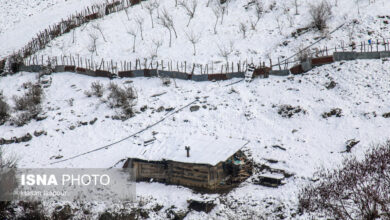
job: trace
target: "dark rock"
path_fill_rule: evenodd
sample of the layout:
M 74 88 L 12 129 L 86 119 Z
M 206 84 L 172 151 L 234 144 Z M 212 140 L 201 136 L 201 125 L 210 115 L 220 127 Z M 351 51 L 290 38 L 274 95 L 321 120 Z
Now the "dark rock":
M 330 112 L 324 112 L 322 115 L 323 118 L 326 118 L 334 116 L 339 117 L 343 116 L 342 115 L 342 109 L 338 108 L 334 108 L 333 110 L 332 108 Z
M 385 118 L 390 118 L 390 112 L 386 113 L 385 113 L 381 116 Z
M 68 205 L 64 205 L 66 206 L 57 206 L 54 211 L 52 215 L 52 219 L 57 220 L 62 220 L 71 219 L 72 216 L 73 218 L 73 215 L 71 207 Z
M 327 90 L 328 89 L 332 89 L 336 87 L 337 83 L 334 81 L 332 81 L 326 85 Z
M 192 106 L 191 105 L 190 110 L 191 112 L 198 111 L 200 108 L 200 106 L 196 105 Z
M 157 112 L 161 112 L 165 110 L 166 109 L 162 106 L 161 106 L 155 111 Z
M 147 105 L 145 105 L 141 107 L 140 110 L 141 112 L 145 112 L 147 109 L 148 108 Z
M 97 120 L 97 118 L 95 118 L 88 123 L 91 125 L 93 125 Z
M 9 140 L 2 138 L 0 140 L 0 145 L 10 144 L 15 143 L 15 140 L 11 139 Z
M 286 151 L 286 148 L 282 147 L 278 145 L 274 145 L 271 147 L 275 148 L 282 149 L 280 150 Z
M 254 184 L 270 187 L 275 187 L 275 188 L 284 184 L 283 181 L 282 183 L 283 178 L 280 178 L 268 176 L 259 176 L 258 179 L 253 180 Z
M 158 204 L 154 207 L 153 208 L 152 210 L 155 212 L 159 212 L 162 208 L 163 210 L 163 206 Z
M 166 108 L 165 111 L 172 111 L 176 108 L 172 107 L 168 107 L 170 108 Z
M 345 153 L 346 152 L 350 153 L 352 148 L 360 142 L 361 141 L 354 140 L 356 139 L 350 139 L 352 140 L 348 140 L 346 143 L 346 149 Z
M 107 211 L 100 215 L 98 219 L 101 220 L 131 220 L 140 219 L 136 214 L 136 213 L 132 211 L 131 213 L 119 213 L 121 214 L 115 213 L 111 213 Z
M 36 122 L 37 121 L 41 121 L 44 120 L 49 116 L 41 116 L 39 115 L 35 117 Z
M 207 202 L 193 200 L 189 200 L 188 202 L 189 204 L 188 208 L 191 210 L 196 210 L 194 211 L 209 213 L 215 206 L 216 205 L 212 202 L 211 201 Z
M 188 212 L 180 211 L 178 211 L 174 210 L 174 206 L 172 206 L 172 207 L 166 210 L 167 216 L 167 218 L 177 220 L 182 220 L 187 216 Z
M 76 127 L 73 125 L 72 124 L 69 128 L 70 130 L 74 130 Z
M 265 159 L 267 162 L 272 163 L 278 163 L 278 160 L 272 159 Z
M 38 137 L 45 133 L 45 131 L 43 130 L 39 131 L 34 131 L 34 136 Z
M 27 142 L 31 140 L 32 139 L 32 135 L 29 133 L 27 133 L 27 134 L 19 138 L 15 138 L 15 143 Z

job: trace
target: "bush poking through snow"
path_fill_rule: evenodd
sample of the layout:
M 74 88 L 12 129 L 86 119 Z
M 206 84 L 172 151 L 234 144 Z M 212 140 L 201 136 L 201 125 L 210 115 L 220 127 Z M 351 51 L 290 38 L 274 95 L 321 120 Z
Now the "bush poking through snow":
M 322 115 L 323 118 L 326 118 L 334 116 L 337 117 L 341 117 L 342 115 L 342 109 L 338 108 L 333 108 L 335 109 L 330 109 L 332 110 L 328 112 L 324 112 Z
M 283 117 L 287 118 L 291 118 L 293 115 L 302 113 L 305 114 L 306 114 L 306 110 L 302 109 L 300 106 L 282 105 L 280 106 L 279 107 L 278 114 L 282 116 Z
M 111 108 L 121 108 L 122 110 L 122 117 L 120 117 L 124 120 L 134 116 L 134 111 L 133 107 L 135 106 L 136 102 L 137 96 L 136 92 L 134 88 L 129 86 L 124 88 L 119 87 L 118 85 L 114 83 L 110 83 L 108 87 L 108 89 L 110 92 L 107 99 L 108 99 L 108 103 Z
M 10 156 L 5 157 L 5 156 L 2 149 L 0 147 L 0 194 L 4 195 L 7 192 L 13 191 L 13 189 L 9 186 L 14 186 L 16 181 L 17 181 L 15 175 L 14 171 L 12 168 L 16 168 L 17 164 L 17 161 L 15 157 L 8 157 Z M 9 202 L 0 201 L 0 219 L 14 219 L 10 217 L 12 212 L 9 211 L 9 207 L 11 203 Z M 11 169 L 12 170 L 8 170 L 10 167 Z M 3 170 L 3 169 L 7 169 L 7 170 Z
M 41 87 L 37 82 L 37 84 L 33 84 L 30 82 L 23 85 L 28 90 L 24 95 L 19 97 L 15 96 L 13 97 L 15 104 L 15 109 L 21 111 L 28 110 L 33 106 L 39 105 L 41 102 L 43 94 L 43 91 Z
M 321 31 L 327 27 L 327 23 L 330 18 L 331 18 L 332 12 L 331 4 L 328 1 L 324 0 L 322 2 L 316 5 L 311 5 L 310 8 L 309 12 L 311 17 L 313 26 L 316 28 Z
M 92 90 L 91 94 L 97 97 L 102 97 L 104 92 L 104 88 L 103 84 L 102 84 L 98 82 L 93 82 L 91 85 L 91 90 Z
M 9 117 L 9 109 L 10 109 L 8 104 L 6 103 L 4 99 L 5 99 L 2 93 L 2 91 L 0 91 L 0 125 L 4 124 L 7 120 Z
M 318 176 L 320 180 L 305 187 L 299 194 L 299 208 L 301 212 L 311 213 L 315 215 L 320 213 L 332 219 L 365 219 L 369 220 L 380 219 L 389 219 L 390 207 L 390 140 L 384 144 L 377 146 L 367 152 L 363 160 L 359 161 L 356 158 L 344 159 L 342 168 L 334 170 L 326 170 L 320 171 Z
M 20 111 L 17 115 L 12 118 L 11 121 L 18 126 L 22 126 L 29 122 L 30 120 L 35 118 L 42 112 L 41 103 L 43 96 L 43 91 L 39 83 L 34 84 L 30 82 L 22 85 L 28 90 L 22 96 L 18 97 L 19 96 L 14 96 L 13 98 L 15 103 L 15 107 L 13 108 L 17 111 Z

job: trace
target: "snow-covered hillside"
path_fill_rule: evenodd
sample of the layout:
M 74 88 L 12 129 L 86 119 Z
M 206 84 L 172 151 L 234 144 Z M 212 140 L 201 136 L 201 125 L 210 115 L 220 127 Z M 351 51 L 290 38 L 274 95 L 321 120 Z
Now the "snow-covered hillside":
M 148 8 L 153 1 L 146 1 L 127 10 L 117 13 L 87 24 L 78 29 L 55 40 L 44 50 L 37 54 L 51 56 L 70 55 L 77 55 L 88 58 L 92 57 L 97 62 L 102 59 L 120 61 L 124 60 L 132 61 L 136 59 L 185 61 L 205 64 L 210 62 L 227 61 L 223 54 L 228 54 L 227 59 L 234 62 L 248 60 L 258 63 L 260 60 L 268 62 L 269 58 L 275 59 L 289 56 L 323 36 L 328 37 L 312 48 L 323 49 L 326 45 L 329 49 L 343 44 L 347 45 L 353 41 L 358 44 L 365 42 L 369 39 L 390 39 L 388 24 L 384 23 L 388 18 L 378 18 L 378 16 L 385 16 L 390 5 L 388 1 L 380 1 L 370 4 L 366 1 L 338 1 L 337 7 L 332 1 L 332 16 L 328 23 L 328 29 L 323 32 L 316 31 L 312 29 L 296 38 L 291 35 L 299 29 L 310 26 L 310 6 L 318 3 L 311 1 L 298 1 L 298 15 L 293 1 L 263 1 L 263 11 L 254 29 L 251 26 L 257 22 L 256 7 L 248 1 L 230 1 L 223 16 L 219 13 L 218 23 L 214 11 L 219 8 L 215 1 L 188 1 L 187 5 L 197 4 L 194 16 L 187 27 L 189 18 L 183 6 L 176 5 L 175 1 L 164 0 L 154 7 L 151 17 Z M 52 24 L 64 15 L 55 16 L 52 22 L 44 13 L 36 18 L 45 22 L 19 23 L 24 26 L 28 25 L 36 31 L 43 29 L 44 25 Z M 164 10 L 173 19 L 172 40 L 171 48 L 169 44 L 169 30 L 161 24 Z M 2 53 L 18 49 L 21 45 L 7 44 Z M 196 45 L 196 56 L 189 38 L 192 35 L 200 40 Z M 11 34 L 18 34 L 11 31 L 2 33 L 5 40 L 16 36 Z M 34 36 L 35 32 L 31 32 L 17 38 L 27 37 L 19 42 L 27 42 L 28 37 Z M 93 38 L 97 38 L 97 51 L 91 52 Z M 342 28 L 333 33 L 328 34 L 343 24 Z M 135 34 L 135 52 L 133 52 L 133 44 Z M 245 37 L 241 28 L 246 28 Z M 69 6 L 64 9 L 75 9 Z M 61 13 L 69 13 L 62 9 Z
M 93 78 L 72 73 L 61 73 L 50 76 L 52 81 L 51 86 L 45 89 L 45 98 L 44 111 L 48 118 L 39 122 L 32 122 L 22 127 L 7 125 L 0 126 L 2 137 L 9 138 L 43 130 L 48 134 L 33 138 L 30 142 L 2 146 L 19 157 L 21 167 L 109 167 L 128 156 L 138 156 L 147 151 L 154 151 L 152 146 L 144 146 L 144 142 L 154 137 L 157 143 L 176 137 L 181 138 L 201 135 L 226 140 L 233 138 L 251 141 L 244 149 L 250 153 L 256 163 L 269 165 L 273 168 L 279 168 L 295 175 L 287 180 L 287 184 L 276 189 L 253 185 L 249 179 L 229 195 L 244 202 L 250 194 L 255 202 L 272 197 L 289 204 L 296 202 L 296 194 L 302 184 L 309 181 L 318 167 L 336 167 L 348 153 L 343 153 L 346 149 L 346 141 L 352 139 L 361 140 L 352 150 L 353 155 L 361 155 L 371 144 L 383 141 L 388 138 L 389 122 L 382 114 L 390 111 L 389 99 L 390 63 L 377 60 L 342 62 L 314 69 L 305 75 L 285 78 L 273 77 L 263 80 L 256 80 L 248 84 L 243 82 L 229 86 L 234 80 L 217 83 L 209 82 L 199 83 L 177 80 L 168 87 L 162 85 L 161 80 L 157 78 L 147 79 L 141 78 L 131 79 L 117 79 L 113 82 L 133 85 L 139 96 L 136 107 L 139 111 L 136 116 L 125 121 L 113 120 L 109 117 L 116 114 L 114 110 L 110 109 L 97 98 L 87 97 L 84 92 L 89 89 L 91 83 L 97 80 L 107 86 L 109 79 Z M 195 97 L 199 97 L 199 101 L 193 104 L 201 107 L 198 111 L 192 112 L 187 108 L 137 136 L 109 148 L 60 163 L 52 164 L 57 156 L 68 158 L 105 145 L 125 137 L 142 129 L 168 115 L 167 111 L 157 111 L 160 107 L 177 109 L 184 105 L 193 101 Z M 34 79 L 34 73 L 19 73 L 17 75 L 1 78 L 0 87 L 11 104 L 11 97 L 20 93 L 22 83 Z M 153 189 L 160 193 L 147 192 L 154 184 L 141 183 L 137 188 L 142 196 L 165 195 L 162 191 L 170 191 L 169 198 L 159 196 L 157 200 L 163 200 L 168 207 L 173 201 L 169 199 L 172 195 L 179 195 L 188 189 L 157 184 Z M 281 116 L 278 111 L 282 105 L 300 106 L 305 112 L 294 115 L 290 118 Z M 323 118 L 322 114 L 336 108 L 342 109 L 342 117 Z M 192 194 L 185 198 L 175 199 L 174 205 L 184 208 L 186 201 Z M 97 117 L 96 124 L 83 126 L 81 122 L 92 120 Z M 336 87 L 332 89 L 325 88 L 332 81 L 336 82 Z M 139 109 L 147 105 L 147 110 L 143 112 Z M 152 95 L 164 93 L 156 98 Z M 278 163 L 268 163 L 274 159 Z M 219 207 L 212 213 L 217 214 Z
M 226 194 L 200 194 L 179 186 L 168 186 L 158 183 L 137 183 L 137 195 L 143 206 L 151 209 L 157 205 L 162 205 L 163 209 L 149 213 L 151 219 L 166 219 L 166 214 L 173 205 L 176 210 L 188 211 L 187 199 L 212 200 L 218 205 L 208 214 L 191 211 L 185 219 L 269 219 L 309 219 L 297 214 L 297 194 L 301 187 L 311 182 L 314 173 L 321 167 L 336 168 L 344 158 L 353 155 L 361 156 L 373 144 L 389 139 L 390 119 L 381 116 L 390 111 L 390 62 L 384 59 L 339 62 L 315 68 L 303 75 L 257 79 L 249 83 L 235 79 L 219 82 L 196 82 L 172 79 L 168 87 L 158 78 L 128 78 L 118 79 L 97 78 L 66 72 L 45 76 L 43 111 L 44 120 L 31 122 L 21 127 L 17 127 L 8 122 L 0 126 L 0 138 L 9 139 L 37 132 L 29 142 L 0 145 L 3 150 L 19 158 L 19 167 L 69 167 L 108 168 L 128 157 L 142 157 L 146 153 L 152 157 L 167 155 L 173 150 L 153 151 L 153 145 L 159 146 L 168 139 L 185 140 L 197 136 L 223 140 L 238 139 L 248 143 L 243 149 L 257 165 L 265 165 L 289 174 L 282 186 L 271 188 L 254 184 L 258 175 L 269 172 L 259 170 L 237 188 Z M 297 16 L 293 0 L 285 1 L 264 0 L 264 11 L 255 29 L 251 30 L 251 22 L 256 20 L 255 8 L 248 1 L 234 0 L 230 1 L 222 22 L 220 16 L 214 33 L 216 2 L 199 1 L 194 17 L 186 27 L 189 19 L 184 8 L 176 4 L 174 0 L 161 0 L 157 9 L 153 11 L 151 18 L 146 8 L 150 1 L 145 1 L 125 11 L 115 13 L 87 24 L 51 42 L 49 46 L 37 54 L 47 56 L 76 55 L 97 60 L 133 61 L 137 59 L 185 61 L 204 64 L 225 62 L 224 51 L 228 53 L 228 60 L 234 62 L 241 60 L 266 61 L 270 58 L 287 57 L 324 36 L 324 40 L 312 48 L 334 47 L 342 43 L 359 42 L 374 39 L 390 39 L 390 12 L 390 2 L 383 0 L 373 2 L 344 0 L 332 1 L 332 16 L 324 33 L 312 29 L 296 38 L 291 35 L 299 29 L 306 27 L 310 24 L 309 6 L 320 1 L 299 0 Z M 93 0 L 87 1 L 64 0 L 38 1 L 15 0 L 0 2 L 0 58 L 4 57 L 24 46 L 39 31 L 86 6 L 104 1 Z M 109 108 L 107 104 L 107 90 L 101 98 L 86 96 L 93 82 L 101 82 L 106 88 L 111 81 L 123 86 L 134 86 L 138 96 L 135 116 L 124 121 L 112 119 L 121 110 Z M 8 104 L 14 105 L 13 96 L 24 94 L 23 83 L 36 80 L 38 74 L 21 72 L 0 78 L 0 88 Z M 169 31 L 159 23 L 164 9 L 172 16 L 177 36 L 172 32 L 172 45 L 169 47 Z M 157 122 L 162 119 L 160 123 L 118 144 L 68 160 L 61 161 L 104 146 L 127 137 Z M 92 204 L 90 218 L 109 207 Z M 196 56 L 188 37 L 192 33 L 200 37 L 196 47 Z M 347 153 L 347 140 L 361 141 Z M 92 38 L 97 38 L 96 51 L 91 51 Z M 240 28 L 244 25 L 247 29 L 245 39 Z M 142 35 L 137 21 L 143 21 Z M 133 36 L 131 32 L 135 33 L 135 52 L 133 52 Z M 144 146 L 150 139 L 155 139 L 153 144 Z M 343 24 L 341 28 L 333 33 L 329 33 Z

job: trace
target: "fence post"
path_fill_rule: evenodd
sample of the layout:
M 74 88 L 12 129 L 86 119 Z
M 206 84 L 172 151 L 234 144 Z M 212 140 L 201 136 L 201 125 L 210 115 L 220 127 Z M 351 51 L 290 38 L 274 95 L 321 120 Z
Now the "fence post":
M 379 44 L 378 38 L 377 40 L 377 45 L 376 43 L 377 52 L 379 52 L 378 46 Z

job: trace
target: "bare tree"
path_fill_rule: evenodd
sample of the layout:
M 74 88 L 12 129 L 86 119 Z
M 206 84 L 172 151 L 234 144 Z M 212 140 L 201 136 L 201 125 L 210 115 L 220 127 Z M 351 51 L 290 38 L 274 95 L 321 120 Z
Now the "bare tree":
M 232 41 L 230 41 L 229 47 L 225 46 L 226 45 L 222 46 L 218 45 L 218 49 L 219 49 L 218 55 L 219 55 L 225 59 L 228 64 L 229 59 L 228 61 L 229 56 L 233 53 L 234 49 L 234 42 Z
M 220 15 L 220 12 L 218 8 L 216 7 L 215 7 L 212 9 L 214 14 L 216 18 L 216 21 L 214 25 L 214 34 L 217 34 L 217 29 L 216 29 Z
M 290 15 L 289 11 L 290 13 L 290 8 L 288 6 L 284 5 L 283 8 L 283 12 L 286 16 L 288 21 L 289 21 L 290 27 L 293 27 L 294 23 L 294 17 L 291 15 Z
M 88 48 L 88 51 L 91 52 L 92 55 L 95 51 L 96 55 L 97 56 L 98 56 L 97 49 L 97 43 L 98 37 L 96 33 L 92 32 L 90 33 L 89 34 L 90 40 L 91 40 L 90 44 Z
M 124 10 L 128 20 L 130 20 L 128 12 L 129 8 L 127 8 Z
M 354 157 L 345 159 L 342 164 L 342 167 L 334 170 L 320 170 L 316 176 L 319 180 L 305 187 L 299 194 L 299 211 L 309 213 L 318 216 L 319 214 L 326 218 L 351 220 L 358 219 L 372 220 L 379 219 L 389 219 L 390 217 L 390 158 L 390 140 L 385 143 L 377 146 L 370 147 L 363 159 L 359 160 Z
M 256 0 L 255 3 L 255 13 L 256 19 L 255 26 L 256 26 L 263 15 L 264 11 L 264 5 L 262 1 L 263 0 Z
M 224 4 L 223 4 L 225 8 L 226 14 L 227 16 L 228 14 L 229 5 L 231 1 L 232 0 L 224 0 Z
M 226 4 L 223 4 L 219 1 L 221 0 L 215 0 L 215 5 L 214 3 L 213 11 L 215 15 L 217 18 L 221 17 L 221 24 L 223 24 L 223 21 L 224 15 L 226 12 Z
M 176 38 L 177 38 L 177 34 L 176 30 L 174 26 L 173 18 L 168 12 L 165 8 L 163 11 L 163 17 L 167 20 L 168 24 L 170 27 L 174 32 Z
M 172 37 L 172 32 L 171 27 L 169 21 L 165 16 L 161 16 L 159 19 L 159 24 L 166 28 L 168 30 L 169 34 L 169 47 L 171 47 Z
M 252 30 L 256 30 L 256 21 L 253 21 L 250 17 L 250 21 L 248 22 L 250 22 L 250 26 Z
M 247 26 L 244 24 L 246 23 L 240 22 L 239 27 L 240 32 L 243 34 L 243 38 L 245 39 L 246 38 Z
M 133 54 L 135 51 L 135 46 L 137 33 L 136 29 L 131 29 L 126 32 L 131 35 L 132 37 L 133 35 Z
M 196 1 L 198 0 L 193 0 L 191 1 L 191 5 L 190 6 L 186 0 L 184 0 L 180 2 L 179 5 L 180 6 L 184 8 L 186 12 L 189 17 L 188 24 L 187 22 L 187 27 L 188 27 L 192 18 L 194 17 L 198 2 Z
M 328 20 L 331 18 L 332 13 L 331 9 L 331 5 L 325 0 L 322 1 L 322 2 L 316 5 L 311 5 L 310 8 L 309 12 L 312 20 L 313 25 L 319 30 L 324 30 L 322 29 L 326 28 Z
M 161 3 L 157 0 L 154 0 L 156 1 L 153 1 L 153 3 L 157 12 L 157 17 L 159 20 L 160 16 L 159 10 L 160 4 Z
M 144 18 L 140 17 L 141 16 L 136 16 L 135 18 L 135 22 L 136 22 L 139 28 L 141 36 L 141 39 L 144 40 L 143 35 L 143 30 Z
M 194 50 L 193 54 L 195 57 L 196 53 L 196 44 L 199 43 L 201 36 L 200 32 L 199 34 L 193 33 L 195 32 L 191 30 L 188 34 L 187 32 L 186 35 L 188 39 L 193 46 L 193 50 Z
M 169 47 L 171 47 L 172 39 L 172 32 L 173 30 L 177 39 L 177 35 L 176 30 L 175 30 L 172 16 L 164 9 L 163 8 L 162 15 L 159 19 L 159 24 L 166 28 L 169 32 Z
M 223 21 L 224 15 L 226 11 L 226 5 L 219 4 L 219 7 L 216 7 L 219 9 L 221 16 L 221 24 L 223 24 Z
M 295 11 L 295 15 L 299 15 L 298 10 L 299 5 L 298 0 L 294 0 Z
M 163 40 L 161 39 L 156 39 L 152 40 L 152 41 L 155 47 L 155 51 L 154 52 L 157 58 L 159 48 L 162 46 L 163 42 Z
M 284 22 L 283 24 L 283 22 L 279 16 L 277 16 L 276 19 L 277 23 L 277 27 L 279 31 L 279 34 L 282 35 L 283 34 L 282 30 Z
M 145 7 L 147 10 L 150 16 L 151 20 L 152 28 L 154 28 L 153 15 L 154 10 L 156 9 L 156 5 L 155 2 L 151 1 L 149 1 L 145 6 Z
M 99 24 L 92 24 L 92 27 L 97 30 L 99 31 L 102 36 L 104 41 L 107 42 L 107 40 L 106 40 L 101 27 Z

